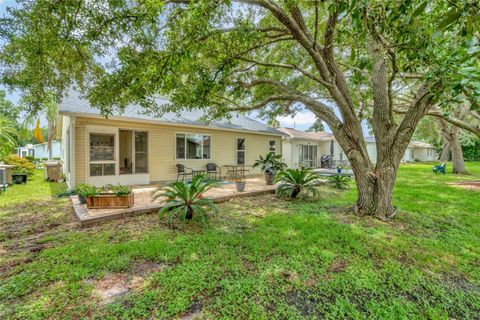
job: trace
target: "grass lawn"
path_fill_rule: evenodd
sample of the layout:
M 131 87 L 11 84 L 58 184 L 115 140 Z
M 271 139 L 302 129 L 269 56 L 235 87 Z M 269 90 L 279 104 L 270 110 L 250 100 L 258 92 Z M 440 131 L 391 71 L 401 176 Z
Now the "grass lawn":
M 155 215 L 146 215 L 82 229 L 75 222 L 67 198 L 52 198 L 52 194 L 63 190 L 63 185 L 43 182 L 38 174 L 26 186 L 15 186 L 0 195 L 0 319 L 61 319 L 68 318 L 130 319 L 134 318 L 283 319 L 325 318 L 332 319 L 480 319 L 480 191 L 463 189 L 448 184 L 463 180 L 480 180 L 480 164 L 468 163 L 467 168 L 471 176 L 435 175 L 431 173 L 432 164 L 403 165 L 400 170 L 394 197 L 399 213 L 392 222 L 386 223 L 370 218 L 358 218 L 344 212 L 355 200 L 355 190 L 340 192 L 321 187 L 321 200 L 316 202 L 284 201 L 270 195 L 232 200 L 220 206 L 220 213 L 205 226 L 182 224 L 172 231 Z M 114 298 L 108 296 L 112 285 L 120 294 Z

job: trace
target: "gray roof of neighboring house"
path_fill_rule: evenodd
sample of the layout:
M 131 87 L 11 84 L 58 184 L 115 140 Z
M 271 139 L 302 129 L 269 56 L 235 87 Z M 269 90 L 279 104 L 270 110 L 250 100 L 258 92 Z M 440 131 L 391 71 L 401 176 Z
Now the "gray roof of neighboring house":
M 297 139 L 317 140 L 320 141 L 330 141 L 334 140 L 334 136 L 331 134 L 324 132 L 310 132 L 300 131 L 293 128 L 290 128 L 287 127 L 283 128 L 279 128 L 277 129 L 287 134 L 290 138 Z
M 201 110 L 182 111 L 178 114 L 173 112 L 166 113 L 159 117 L 146 113 L 144 108 L 137 104 L 129 104 L 123 113 L 114 112 L 112 119 L 123 118 L 133 120 L 137 119 L 142 120 L 157 121 L 160 123 L 175 123 L 185 125 L 189 125 L 209 127 L 234 130 L 267 133 L 275 135 L 285 135 L 284 133 L 268 126 L 260 122 L 238 113 L 233 113 L 231 119 L 225 119 L 217 120 L 206 123 L 199 120 L 205 113 Z M 88 117 L 97 117 L 101 116 L 100 110 L 92 107 L 88 101 L 80 96 L 78 92 L 71 92 L 68 96 L 63 99 L 59 106 L 59 110 L 60 114 L 67 114 L 80 115 Z M 156 103 L 160 106 L 170 102 L 164 98 L 157 98 Z

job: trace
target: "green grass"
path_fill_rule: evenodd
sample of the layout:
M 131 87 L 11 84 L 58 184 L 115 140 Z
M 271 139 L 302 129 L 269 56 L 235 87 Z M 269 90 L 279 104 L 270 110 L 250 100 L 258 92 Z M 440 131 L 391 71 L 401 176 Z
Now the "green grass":
M 156 215 L 146 215 L 83 229 L 75 223 L 67 199 L 52 198 L 52 190 L 62 190 L 62 185 L 49 184 L 37 179 L 24 186 L 15 186 L 2 196 L 19 192 L 0 204 L 0 318 L 26 319 L 67 318 L 131 319 L 136 318 L 174 318 L 190 313 L 209 319 L 301 319 L 308 318 L 345 319 L 480 319 L 480 191 L 467 190 L 448 184 L 463 180 L 480 180 L 480 164 L 468 163 L 467 168 L 472 175 L 462 176 L 431 174 L 431 165 L 419 164 L 401 166 L 393 201 L 400 213 L 392 222 L 384 223 L 372 218 L 357 218 L 345 212 L 355 199 L 354 188 L 344 192 L 322 187 L 320 200 L 312 202 L 288 202 L 271 195 L 232 200 L 220 206 L 220 214 L 210 220 L 207 226 L 183 224 L 171 231 Z M 112 303 L 101 305 L 93 292 L 94 282 L 111 276 L 132 278 L 141 275 L 141 284 Z M 151 264 L 159 267 L 153 272 L 144 271 Z
M 28 184 L 14 185 L 10 187 L 4 192 L 0 192 L 0 208 L 9 205 L 21 204 L 30 201 L 34 201 L 51 200 L 51 197 L 66 190 L 65 184 L 59 183 L 51 183 L 44 180 L 44 170 L 36 170 L 34 175 L 28 177 Z

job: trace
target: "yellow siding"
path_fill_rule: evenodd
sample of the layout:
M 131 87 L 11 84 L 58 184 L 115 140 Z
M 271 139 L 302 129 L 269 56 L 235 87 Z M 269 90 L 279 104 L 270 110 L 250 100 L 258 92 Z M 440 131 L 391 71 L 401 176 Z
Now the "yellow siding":
M 195 128 L 138 122 L 85 118 L 76 118 L 76 144 L 75 148 L 76 160 L 76 184 L 86 182 L 86 164 L 88 151 L 86 144 L 86 126 L 90 125 L 149 131 L 149 170 L 151 182 L 172 180 L 176 179 L 176 163 L 180 163 L 194 169 L 204 169 L 207 162 L 213 162 L 220 166 L 236 163 L 236 138 L 246 138 L 246 165 L 252 165 L 259 156 L 266 154 L 269 150 L 269 140 L 276 140 L 276 153 L 281 154 L 281 137 L 272 135 L 229 131 L 206 128 Z M 176 160 L 176 133 L 198 133 L 211 135 L 211 160 Z M 252 173 L 259 173 L 258 170 Z M 226 169 L 222 167 L 222 171 Z
M 85 125 L 79 125 L 76 121 L 75 134 L 75 138 L 76 142 L 74 150 L 75 150 L 75 184 L 86 183 L 86 165 L 85 160 L 86 162 L 85 137 Z

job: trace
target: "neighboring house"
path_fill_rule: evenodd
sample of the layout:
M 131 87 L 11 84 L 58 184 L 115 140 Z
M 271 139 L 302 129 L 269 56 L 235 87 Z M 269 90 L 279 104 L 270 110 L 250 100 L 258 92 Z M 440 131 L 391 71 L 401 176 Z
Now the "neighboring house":
M 434 146 L 428 143 L 421 142 L 417 141 L 411 141 L 405 152 L 404 156 L 402 160 L 406 162 L 421 161 L 434 161 L 438 160 L 438 153 Z
M 282 147 L 283 161 L 291 168 L 297 168 L 301 165 L 309 167 L 320 167 L 321 163 L 320 162 L 322 156 L 327 155 L 333 155 L 333 160 L 346 160 L 345 154 L 336 141 L 333 135 L 325 132 L 307 132 L 301 131 L 291 128 L 278 128 L 287 135 L 282 140 Z
M 333 165 L 347 161 L 346 155 L 332 134 L 321 132 L 307 132 L 301 131 L 291 128 L 278 128 L 287 135 L 282 140 L 282 145 L 283 161 L 291 168 L 297 168 L 302 164 L 305 166 L 316 168 L 321 166 L 320 160 L 323 155 L 333 155 Z M 430 144 L 416 141 L 411 141 L 402 160 L 406 162 L 419 161 L 433 161 L 437 160 L 437 153 L 434 147 Z M 369 136 L 365 138 L 367 151 L 372 162 L 376 164 L 377 156 L 376 144 L 374 136 Z
M 32 156 L 37 159 L 49 159 L 48 143 L 46 141 L 45 143 L 35 144 L 29 144 L 23 147 L 16 148 L 16 154 L 23 158 L 27 156 Z M 60 158 L 61 141 L 55 140 L 52 143 L 52 158 Z
M 194 169 L 205 169 L 206 163 L 215 163 L 223 169 L 222 175 L 226 173 L 224 165 L 241 164 L 252 165 L 259 156 L 269 152 L 282 153 L 281 137 L 285 134 L 240 114 L 233 114 L 231 119 L 215 121 L 208 124 L 199 121 L 203 111 L 186 111 L 178 115 L 174 113 L 167 113 L 160 117 L 156 117 L 146 114 L 144 109 L 137 105 L 129 105 L 122 114 L 115 113 L 107 119 L 100 115 L 99 109 L 92 109 L 87 100 L 81 99 L 75 92 L 62 101 L 59 107 L 60 120 L 59 124 L 62 135 L 62 153 L 63 167 L 67 182 L 71 188 L 81 183 L 87 183 L 95 185 L 116 184 L 128 185 L 145 184 L 175 180 L 177 176 L 176 164 L 181 164 Z M 156 104 L 165 104 L 169 102 L 164 99 L 157 99 Z

